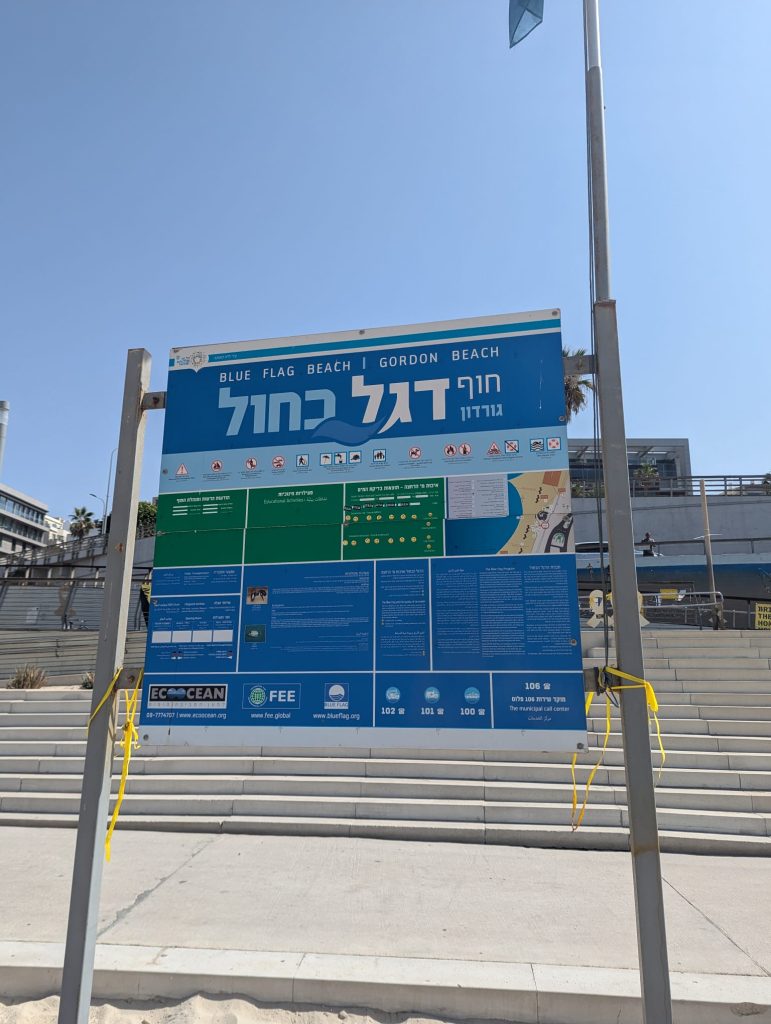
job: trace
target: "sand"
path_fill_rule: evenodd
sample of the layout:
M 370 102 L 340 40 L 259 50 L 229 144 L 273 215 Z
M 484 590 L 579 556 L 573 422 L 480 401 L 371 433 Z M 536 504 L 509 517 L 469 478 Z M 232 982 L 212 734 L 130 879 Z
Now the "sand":
M 409 1017 L 405 1015 L 380 1013 L 375 1017 L 343 1011 L 306 1010 L 297 1012 L 257 1005 L 245 999 L 195 996 L 182 1002 L 173 1003 L 168 1001 L 144 1002 L 134 1001 L 98 1002 L 91 1010 L 88 1024 L 342 1024 L 431 1024 L 437 1024 L 435 1019 Z M 57 1024 L 58 997 L 53 996 L 45 999 L 32 1001 L 0 1001 L 0 1024 Z

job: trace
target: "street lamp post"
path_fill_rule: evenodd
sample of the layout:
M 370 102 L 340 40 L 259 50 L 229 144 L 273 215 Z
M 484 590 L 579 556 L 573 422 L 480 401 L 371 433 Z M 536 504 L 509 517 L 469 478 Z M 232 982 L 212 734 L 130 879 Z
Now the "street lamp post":
M 94 497 L 103 503 L 103 510 L 102 527 L 100 531 L 101 536 L 107 534 L 107 514 L 109 506 L 110 494 L 112 478 L 113 461 L 118 449 L 117 447 L 112 450 L 109 463 L 108 473 L 105 497 L 101 497 L 93 492 L 89 492 L 90 496 Z
M 89 492 L 89 496 L 95 497 L 98 500 L 102 502 L 103 506 L 103 515 L 101 524 L 100 535 L 104 535 L 106 531 L 105 528 L 106 526 L 107 502 L 105 498 L 101 497 L 93 492 Z

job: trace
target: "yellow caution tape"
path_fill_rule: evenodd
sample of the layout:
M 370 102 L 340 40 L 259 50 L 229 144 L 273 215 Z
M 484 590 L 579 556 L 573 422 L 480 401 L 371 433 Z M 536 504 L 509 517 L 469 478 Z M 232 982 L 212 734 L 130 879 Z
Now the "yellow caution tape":
M 577 805 L 577 784 L 575 772 L 578 754 L 576 752 L 571 759 L 571 773 L 573 789 L 572 794 L 571 823 L 574 829 L 578 827 L 574 822 Z M 595 691 L 590 691 L 586 694 L 585 705 L 585 713 L 587 718 L 595 695 Z
M 646 680 L 624 672 L 618 669 L 609 666 L 600 671 L 600 682 L 606 672 L 607 673 L 630 681 L 633 685 L 606 687 L 606 689 L 615 692 L 632 689 L 644 689 L 648 709 L 653 718 L 655 723 L 661 759 L 657 779 L 660 778 L 666 759 L 666 754 L 663 742 L 660 724 L 658 716 L 659 704 L 652 685 Z
M 661 757 L 657 780 L 661 774 L 666 758 L 658 715 L 659 705 L 652 685 L 646 680 L 607 665 L 599 670 L 599 682 L 606 699 L 606 730 L 599 757 L 592 769 L 586 782 L 584 799 L 578 816 L 576 819 L 577 799 L 577 786 L 575 774 L 577 754 L 573 755 L 571 763 L 571 773 L 573 785 L 571 816 L 571 825 L 574 832 L 579 828 L 583 820 L 588 802 L 590 789 L 597 772 L 602 765 L 609 740 L 611 728 L 611 702 L 609 692 L 621 693 L 626 690 L 635 689 L 645 689 L 647 708 L 655 723 Z M 630 681 L 624 685 L 610 686 L 604 683 L 604 678 L 607 674 Z M 588 692 L 586 699 L 586 713 L 588 713 L 594 696 L 594 692 Z
M 122 728 L 122 738 L 117 742 L 124 747 L 122 768 L 119 787 L 115 806 L 113 810 L 105 841 L 105 850 L 106 860 L 110 862 L 111 852 L 111 842 L 112 834 L 116 826 L 124 796 L 132 752 L 139 747 L 139 736 L 134 721 L 139 702 L 140 687 L 143 675 L 143 668 L 138 673 L 136 684 L 130 696 L 128 690 L 124 690 L 126 703 L 126 718 Z
M 87 724 L 87 734 L 93 720 L 104 705 L 115 689 L 118 680 L 122 670 L 122 665 L 116 671 L 104 695 L 97 706 L 89 717 Z

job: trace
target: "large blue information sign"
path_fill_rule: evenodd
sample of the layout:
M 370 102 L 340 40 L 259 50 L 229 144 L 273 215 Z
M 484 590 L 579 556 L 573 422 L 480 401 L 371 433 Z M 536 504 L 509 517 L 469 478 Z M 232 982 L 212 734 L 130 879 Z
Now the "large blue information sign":
M 553 311 L 171 351 L 141 727 L 144 739 L 154 743 L 253 747 L 259 745 L 571 750 L 587 742 L 565 419 L 560 314 Z

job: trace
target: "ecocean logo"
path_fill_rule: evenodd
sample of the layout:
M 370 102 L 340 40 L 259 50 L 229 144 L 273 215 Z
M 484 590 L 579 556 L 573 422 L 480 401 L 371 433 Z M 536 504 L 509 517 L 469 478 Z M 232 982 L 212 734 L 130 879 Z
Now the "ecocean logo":
M 182 708 L 192 706 L 210 708 L 227 708 L 227 684 L 210 685 L 202 684 L 153 684 L 149 688 L 147 708 Z

